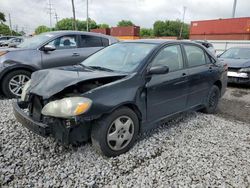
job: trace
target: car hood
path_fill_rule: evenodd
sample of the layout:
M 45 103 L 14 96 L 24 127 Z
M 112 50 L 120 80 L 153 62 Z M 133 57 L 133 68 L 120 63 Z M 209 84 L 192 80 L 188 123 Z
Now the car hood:
M 227 64 L 229 66 L 227 67 L 236 68 L 241 68 L 250 67 L 250 59 L 233 59 L 223 58 L 219 58 L 220 61 Z
M 110 77 L 120 77 L 128 75 L 126 74 L 114 72 L 98 71 L 92 71 L 83 69 L 79 70 L 79 67 L 75 67 L 71 66 L 71 68 L 51 69 L 41 70 L 33 73 L 31 79 L 31 84 L 28 91 L 29 92 L 43 97 L 43 99 L 47 99 L 63 90 L 68 87 L 76 84 L 80 82 L 86 81 L 94 79 L 98 79 Z
M 8 48 L 2 47 L 4 48 L 0 48 L 0 51 L 4 51 L 7 52 L 5 51 L 11 52 L 20 51 L 31 50 L 28 48 Z

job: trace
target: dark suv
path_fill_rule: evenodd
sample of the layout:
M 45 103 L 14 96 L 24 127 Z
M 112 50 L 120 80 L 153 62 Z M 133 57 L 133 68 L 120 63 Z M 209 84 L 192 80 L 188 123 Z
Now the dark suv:
M 153 128 L 157 123 L 181 112 L 189 110 L 201 110 L 208 113 L 214 113 L 220 97 L 224 94 L 227 83 L 227 68 L 222 64 L 203 46 L 193 42 L 154 40 L 140 40 L 129 42 L 121 42 L 110 46 L 94 54 L 77 66 L 58 69 L 51 69 L 38 71 L 32 74 L 31 81 L 25 85 L 22 95 L 22 101 L 13 103 L 14 113 L 19 122 L 36 133 L 43 136 L 52 136 L 64 144 L 78 144 L 91 138 L 93 145 L 107 156 L 116 156 L 129 150 L 132 146 L 139 131 L 143 131 Z M 22 108 L 28 108 L 28 113 L 23 111 Z
M 31 38 L 27 39 L 22 43 L 14 49 L 13 48 L 1 49 L 0 52 L 0 78 L 1 88 L 4 94 L 8 97 L 20 97 L 22 90 L 24 85 L 30 78 L 31 73 L 37 70 L 55 67 L 78 64 L 89 56 L 102 48 L 114 43 L 118 41 L 116 38 L 109 36 L 95 33 L 71 31 L 58 31 L 54 32 L 50 32 L 38 35 Z

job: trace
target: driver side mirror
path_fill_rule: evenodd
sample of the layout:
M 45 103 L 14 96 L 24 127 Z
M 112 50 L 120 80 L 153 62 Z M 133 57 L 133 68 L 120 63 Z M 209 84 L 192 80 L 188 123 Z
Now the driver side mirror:
M 56 49 L 54 46 L 50 45 L 45 45 L 42 50 L 46 52 L 51 51 L 57 50 Z
M 148 74 L 152 75 L 153 74 L 165 74 L 169 72 L 169 67 L 167 66 L 161 65 L 157 65 L 159 66 L 154 66 L 149 69 Z

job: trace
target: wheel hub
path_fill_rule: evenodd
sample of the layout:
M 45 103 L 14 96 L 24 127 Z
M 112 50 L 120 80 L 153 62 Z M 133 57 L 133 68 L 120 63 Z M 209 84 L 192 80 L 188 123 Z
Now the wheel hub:
M 124 148 L 129 144 L 133 137 L 134 133 L 134 124 L 131 118 L 127 116 L 122 116 L 120 117 L 119 117 L 115 120 L 112 123 L 108 131 L 107 138 L 107 142 L 109 147 L 113 150 L 120 150 Z

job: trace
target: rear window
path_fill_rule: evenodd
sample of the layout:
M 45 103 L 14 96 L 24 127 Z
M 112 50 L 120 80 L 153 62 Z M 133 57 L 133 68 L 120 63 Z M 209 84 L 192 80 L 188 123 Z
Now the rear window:
M 91 36 L 85 35 L 81 35 L 81 47 L 100 47 L 104 46 L 102 44 L 102 39 L 101 37 Z
M 109 40 L 105 38 L 102 38 L 102 42 L 103 46 L 106 46 L 104 47 L 109 46 Z
M 184 45 L 184 48 L 186 52 L 188 62 L 188 66 L 191 67 L 199 66 L 202 65 L 206 64 L 206 60 L 204 52 L 201 48 L 196 46 L 190 45 Z

